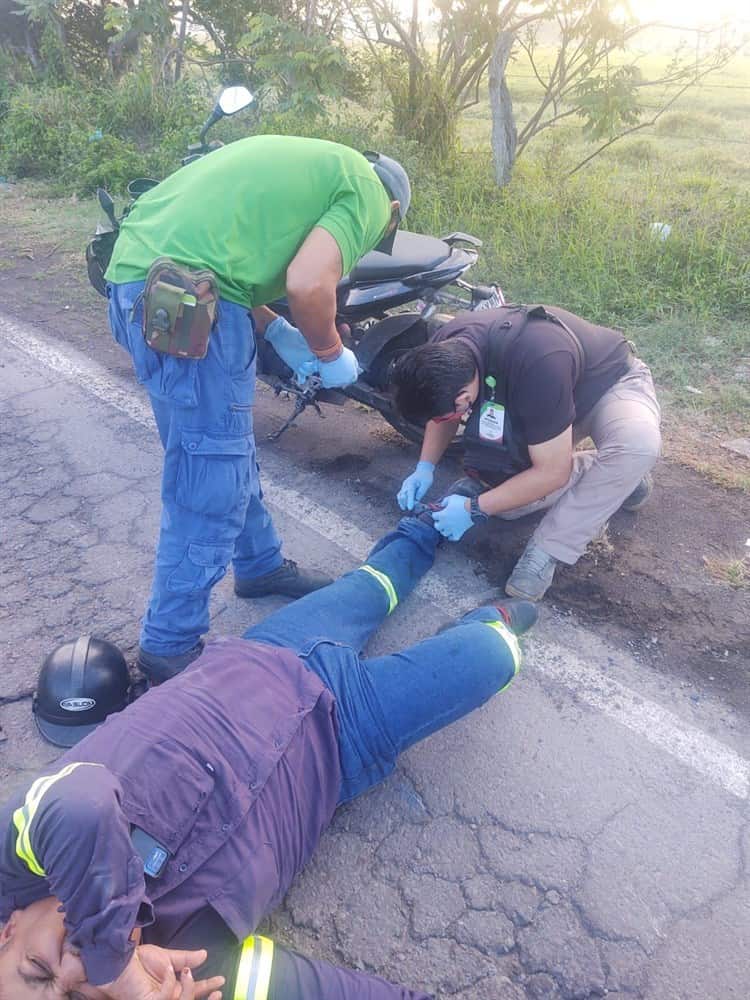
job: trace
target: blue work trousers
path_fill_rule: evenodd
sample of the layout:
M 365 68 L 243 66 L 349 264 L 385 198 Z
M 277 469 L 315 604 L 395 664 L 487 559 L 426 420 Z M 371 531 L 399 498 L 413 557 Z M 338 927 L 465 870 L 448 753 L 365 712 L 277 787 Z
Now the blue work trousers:
M 250 579 L 274 571 L 282 564 L 281 545 L 263 501 L 253 433 L 252 410 L 255 387 L 255 346 L 252 321 L 245 307 L 222 300 L 206 358 L 199 360 L 181 359 L 154 351 L 145 343 L 142 333 L 142 303 L 138 303 L 144 282 L 109 285 L 109 319 L 115 339 L 132 357 L 136 377 L 148 392 L 165 454 L 161 489 L 162 511 L 151 597 L 142 625 L 140 647 L 156 655 L 173 655 L 190 649 L 209 628 L 209 600 L 212 587 L 224 576 L 231 560 L 237 577 Z
M 351 799 L 389 775 L 399 754 L 418 741 L 474 710 L 508 685 L 521 665 L 517 638 L 508 630 L 496 605 L 479 608 L 464 616 L 456 625 L 402 651 L 384 656 L 364 659 L 360 654 L 373 632 L 413 589 L 432 564 L 440 534 L 415 518 L 403 518 L 395 530 L 378 543 L 363 566 L 274 613 L 247 631 L 244 638 L 293 649 L 333 692 L 336 700 L 342 770 L 341 802 Z

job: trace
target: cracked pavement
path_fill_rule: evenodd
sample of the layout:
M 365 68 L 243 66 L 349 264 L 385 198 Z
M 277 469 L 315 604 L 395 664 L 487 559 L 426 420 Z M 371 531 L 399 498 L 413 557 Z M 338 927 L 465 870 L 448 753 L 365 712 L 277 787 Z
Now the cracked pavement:
M 293 885 L 282 908 L 269 918 L 265 929 L 300 950 L 456 1000 L 517 1000 L 616 996 L 649 1000 L 745 1000 L 750 994 L 750 831 L 747 792 L 734 794 L 677 750 L 671 752 L 587 703 L 574 688 L 545 673 L 544 665 L 561 644 L 572 664 L 607 672 L 626 687 L 748 759 L 747 728 L 719 701 L 705 701 L 699 717 L 682 696 L 615 647 L 546 609 L 527 649 L 527 664 L 510 689 L 483 709 L 411 750 L 388 782 L 338 812 L 313 861 Z M 160 450 L 155 432 L 91 390 L 96 380 L 54 370 L 5 339 L 0 370 L 0 503 L 2 507 L 2 670 L 0 674 L 0 779 L 3 796 L 59 753 L 39 739 L 31 719 L 30 697 L 41 660 L 58 642 L 90 631 L 116 642 L 131 659 L 147 594 L 159 514 Z M 364 456 L 391 487 L 412 464 L 413 454 L 372 431 L 372 418 L 347 405 L 321 425 L 312 417 L 278 446 L 261 445 L 269 501 L 290 557 L 339 573 L 357 563 L 352 542 L 327 538 L 318 514 L 280 502 L 294 490 L 355 528 L 379 534 L 393 522 L 394 510 L 375 489 L 364 496 L 356 470 L 336 477 L 326 469 L 343 452 Z M 447 609 L 421 589 L 385 626 L 370 648 L 375 652 L 408 644 L 443 625 Z M 233 635 L 277 606 L 277 601 L 238 602 L 227 579 L 217 588 L 211 611 L 213 631 Z M 464 555 L 447 547 L 440 555 L 439 577 L 470 607 L 487 590 Z M 256 413 L 259 440 L 286 413 L 285 405 L 260 392 Z M 123 391 L 143 400 L 141 390 L 126 380 Z M 89 362 L 67 349 L 82 371 Z

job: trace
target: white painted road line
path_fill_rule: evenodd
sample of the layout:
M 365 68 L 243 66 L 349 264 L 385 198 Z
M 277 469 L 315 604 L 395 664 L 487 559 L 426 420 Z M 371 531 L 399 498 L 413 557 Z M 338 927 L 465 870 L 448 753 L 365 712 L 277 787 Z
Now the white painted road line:
M 684 722 L 672 712 L 636 693 L 554 642 L 544 641 L 539 647 L 541 655 L 535 657 L 533 669 L 575 693 L 576 698 L 601 712 L 701 774 L 737 798 L 746 799 L 750 796 L 750 762 L 703 731 Z M 132 385 L 119 381 L 94 362 L 71 350 L 63 350 L 40 339 L 32 327 L 0 317 L 0 329 L 6 341 L 50 370 L 74 382 L 82 389 L 146 427 L 155 426 L 147 400 L 133 391 Z M 346 551 L 356 560 L 363 560 L 377 540 L 303 493 L 285 486 L 264 472 L 264 482 L 270 494 L 270 505 Z M 436 569 L 420 585 L 418 593 L 452 618 L 474 607 L 485 594 L 463 588 L 458 595 Z M 299 472 L 302 481 L 308 474 Z

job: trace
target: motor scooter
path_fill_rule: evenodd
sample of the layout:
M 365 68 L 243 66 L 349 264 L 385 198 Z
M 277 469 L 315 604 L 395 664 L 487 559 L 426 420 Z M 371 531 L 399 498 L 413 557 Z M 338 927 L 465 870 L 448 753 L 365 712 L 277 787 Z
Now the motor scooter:
M 344 343 L 355 353 L 361 372 L 356 382 L 340 390 L 322 390 L 319 377 L 313 375 L 302 385 L 297 384 L 291 370 L 262 336 L 257 336 L 257 377 L 294 402 L 290 416 L 269 438 L 276 439 L 295 423 L 300 414 L 311 405 L 322 417 L 321 404 L 343 405 L 347 396 L 378 411 L 388 423 L 412 441 L 420 442 L 425 428 L 402 419 L 395 409 L 390 389 L 392 369 L 401 353 L 428 340 L 431 326 L 441 314 L 494 308 L 505 303 L 500 286 L 470 284 L 463 277 L 476 262 L 483 242 L 469 234 L 454 232 L 440 238 L 398 230 L 391 255 L 373 251 L 363 256 L 352 270 L 338 284 L 336 324 Z M 137 199 L 160 182 L 151 178 L 138 178 L 128 185 L 129 200 L 118 218 L 112 197 L 102 188 L 96 193 L 108 224 L 100 224 L 85 251 L 89 278 L 95 290 L 106 296 L 105 274 L 121 224 Z M 244 86 L 223 89 L 196 142 L 190 145 L 181 165 L 185 166 L 222 144 L 206 142 L 209 129 L 222 118 L 239 112 L 253 103 L 253 96 Z M 276 312 L 292 321 L 287 300 L 267 303 Z

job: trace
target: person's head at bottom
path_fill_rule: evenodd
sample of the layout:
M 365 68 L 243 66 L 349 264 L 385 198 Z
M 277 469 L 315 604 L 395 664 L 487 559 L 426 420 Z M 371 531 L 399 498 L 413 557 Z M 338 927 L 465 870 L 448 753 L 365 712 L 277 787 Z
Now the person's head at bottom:
M 0 1000 L 46 1000 L 50 998 L 69 1000 L 106 1000 L 107 995 L 101 989 L 88 984 L 86 972 L 78 952 L 68 942 L 62 913 L 57 900 L 50 896 L 12 913 L 0 932 Z
M 96 986 L 89 983 L 85 967 L 79 952 L 69 941 L 59 901 L 52 895 L 12 912 L 0 931 L 0 1000 L 105 1000 L 145 996 L 144 987 L 152 987 L 149 996 L 156 1000 L 221 1000 L 220 988 L 224 979 L 194 980 L 192 972 L 206 961 L 206 951 L 178 951 L 149 946 L 138 947 L 121 975 L 114 983 Z

